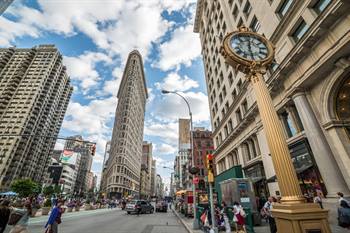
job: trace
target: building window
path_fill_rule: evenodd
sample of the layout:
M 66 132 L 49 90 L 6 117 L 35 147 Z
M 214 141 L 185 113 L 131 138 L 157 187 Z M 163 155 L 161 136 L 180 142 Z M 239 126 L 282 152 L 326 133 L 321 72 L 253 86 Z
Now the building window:
M 350 120 L 350 75 L 341 86 L 337 94 L 336 101 L 336 113 L 338 117 L 338 119 L 346 121 Z
M 300 40 L 307 31 L 309 27 L 304 20 L 302 20 L 291 35 L 294 41 L 297 42 Z
M 229 84 L 232 85 L 233 81 L 233 77 L 232 72 L 230 72 L 228 77 L 229 81 Z
M 246 99 L 242 104 L 243 115 L 245 115 L 248 111 L 248 105 Z
M 235 6 L 232 13 L 234 17 L 235 21 L 238 15 L 238 8 L 236 4 Z
M 223 97 L 221 93 L 220 92 L 219 98 L 220 104 L 223 102 Z
M 233 130 L 233 124 L 231 118 L 228 122 L 228 127 L 230 132 L 234 131 Z
M 242 81 L 240 79 L 237 84 L 237 87 L 240 92 L 242 85 Z
M 237 25 L 237 29 L 238 28 L 243 25 L 243 21 L 241 17 Z
M 260 26 L 261 26 L 259 21 L 257 20 L 256 16 L 254 16 L 251 22 L 250 27 L 252 30 L 252 31 L 257 32 L 259 30 Z
M 242 117 L 240 109 L 236 109 L 238 110 L 235 112 L 237 120 L 238 123 L 242 121 Z
M 237 92 L 235 88 L 232 93 L 232 97 L 233 101 L 237 96 Z
M 250 13 L 252 9 L 251 5 L 249 1 L 247 1 L 243 10 L 243 12 L 246 18 L 248 18 Z
M 278 14 L 282 17 L 285 15 L 290 8 L 293 2 L 293 0 L 284 0 L 280 6 L 278 10 Z
M 319 0 L 313 5 L 313 9 L 319 14 L 322 13 L 331 2 L 333 0 Z
M 227 137 L 229 135 L 228 128 L 227 126 L 224 127 L 225 137 Z

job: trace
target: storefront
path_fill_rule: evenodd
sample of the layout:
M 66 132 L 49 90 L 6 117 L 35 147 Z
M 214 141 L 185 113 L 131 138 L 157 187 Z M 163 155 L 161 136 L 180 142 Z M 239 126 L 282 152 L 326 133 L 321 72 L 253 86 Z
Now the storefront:
M 326 187 L 323 181 L 315 161 L 310 147 L 306 138 L 303 139 L 289 145 L 290 153 L 292 158 L 293 164 L 297 174 L 302 192 L 308 201 L 312 201 L 313 196 L 314 196 L 316 191 L 320 191 L 326 197 L 327 193 Z M 267 182 L 276 182 L 276 177 L 275 175 L 267 180 Z
M 243 169 L 244 171 L 245 177 L 249 178 L 253 181 L 254 191 L 256 196 L 259 197 L 268 197 L 269 193 L 265 175 L 264 168 L 262 161 L 258 161 L 255 163 L 247 166 Z

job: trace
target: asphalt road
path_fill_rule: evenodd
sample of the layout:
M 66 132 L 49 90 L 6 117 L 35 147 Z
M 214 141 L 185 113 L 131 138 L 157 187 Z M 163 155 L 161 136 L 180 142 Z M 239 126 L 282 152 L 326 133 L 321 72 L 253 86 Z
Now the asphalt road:
M 65 213 L 62 218 L 62 222 L 59 226 L 59 232 L 62 233 L 187 233 L 187 231 L 172 212 L 165 213 L 143 214 L 138 217 L 137 215 L 127 215 L 125 211 L 117 209 L 110 210 L 106 209 L 100 209 L 102 210 L 87 211 L 83 211 L 75 213 Z M 30 233 L 43 233 L 44 229 L 43 227 L 47 220 L 47 216 L 32 218 L 30 221 L 28 229 Z M 8 228 L 6 232 L 10 230 Z

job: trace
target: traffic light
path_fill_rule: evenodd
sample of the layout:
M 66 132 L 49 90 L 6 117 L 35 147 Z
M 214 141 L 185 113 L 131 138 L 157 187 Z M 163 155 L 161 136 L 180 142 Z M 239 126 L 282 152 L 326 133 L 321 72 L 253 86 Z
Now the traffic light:
M 214 158 L 213 154 L 208 154 L 206 158 L 208 174 L 208 182 L 214 182 Z
M 91 147 L 91 155 L 94 156 L 96 151 L 96 146 L 94 143 Z

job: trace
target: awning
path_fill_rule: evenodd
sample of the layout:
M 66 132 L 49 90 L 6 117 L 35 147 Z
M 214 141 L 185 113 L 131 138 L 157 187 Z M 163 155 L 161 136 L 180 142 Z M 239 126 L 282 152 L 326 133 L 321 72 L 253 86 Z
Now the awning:
M 305 166 L 303 165 L 302 167 L 295 169 L 297 174 L 299 174 L 309 169 L 310 168 L 314 166 L 312 165 Z M 276 175 L 273 176 L 268 179 L 267 178 L 267 183 L 269 183 L 277 181 Z
M 17 196 L 18 194 L 14 192 L 10 191 L 8 192 L 0 193 L 1 196 Z

